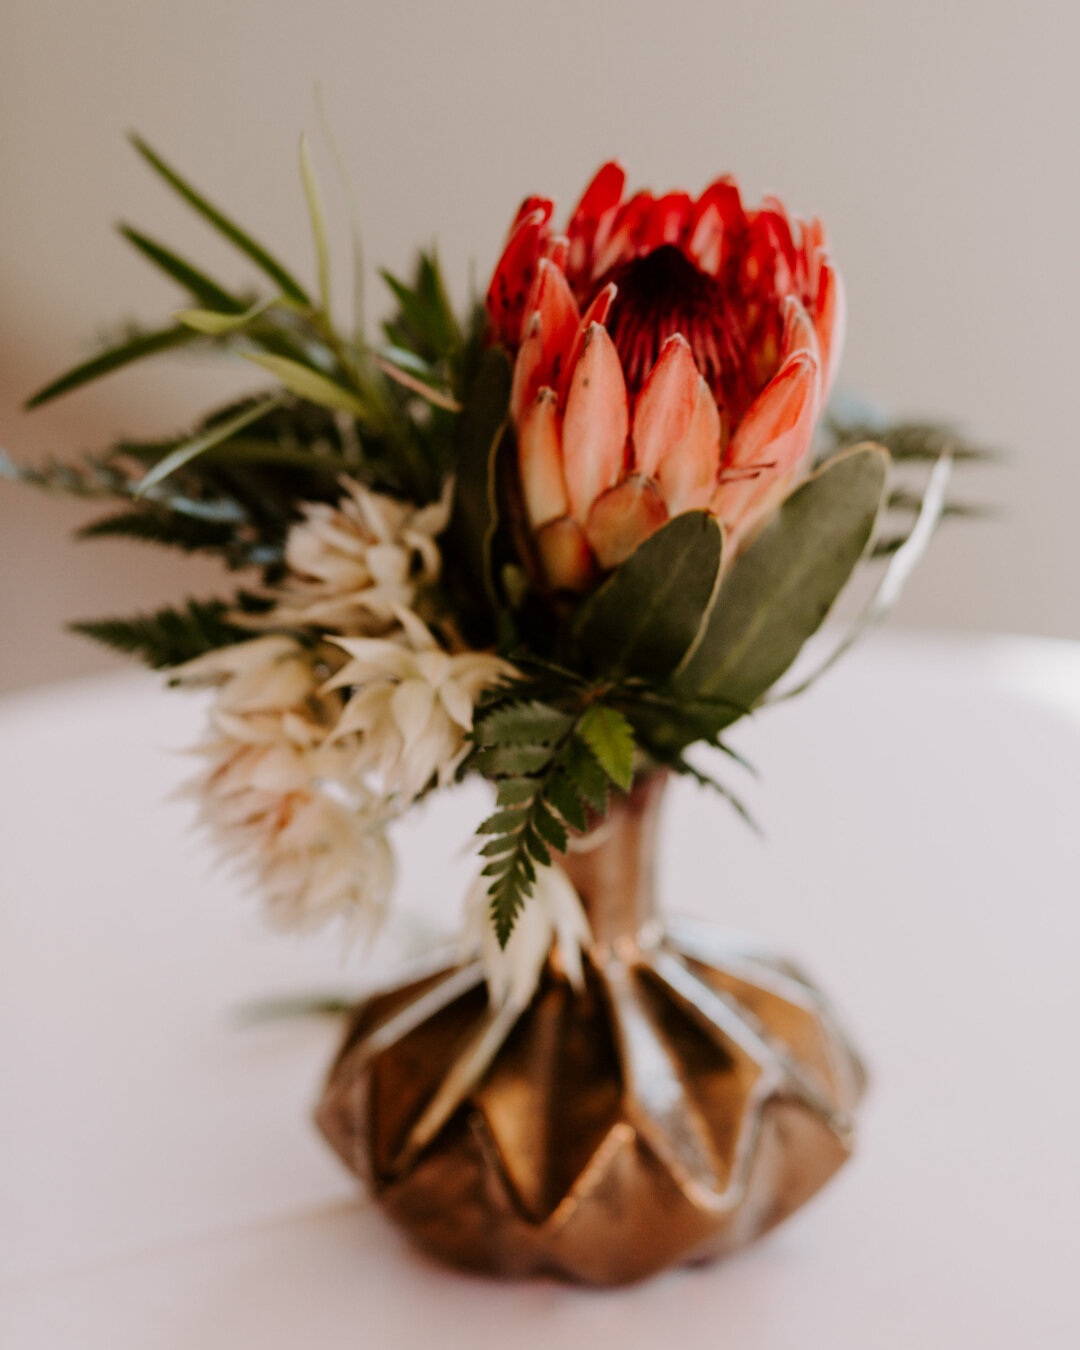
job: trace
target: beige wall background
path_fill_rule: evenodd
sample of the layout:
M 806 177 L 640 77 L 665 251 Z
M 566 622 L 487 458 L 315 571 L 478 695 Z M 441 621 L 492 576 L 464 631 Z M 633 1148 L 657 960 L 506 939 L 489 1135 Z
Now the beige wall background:
M 312 84 L 319 79 L 360 199 L 368 260 L 403 269 L 415 245 L 436 238 L 457 294 L 464 294 L 471 264 L 485 280 L 513 208 L 528 191 L 555 193 L 568 208 L 600 160 L 618 154 L 640 185 L 700 187 L 719 171 L 736 171 L 750 195 L 774 190 L 795 209 L 824 216 L 847 282 L 851 323 L 841 382 L 895 409 L 950 419 L 1012 453 L 1006 466 L 971 477 L 974 494 L 1000 507 L 996 522 L 947 530 L 903 601 L 901 622 L 1080 636 L 1075 505 L 1080 496 L 1076 426 L 1080 88 L 1076 74 L 1080 11 L 1066 0 L 729 3 L 643 0 L 463 0 L 450 4 L 381 0 L 5 0 L 0 17 L 0 443 L 28 458 L 94 448 L 118 434 L 179 429 L 208 401 L 250 383 L 250 374 L 173 360 L 146 365 L 28 417 L 20 400 L 84 352 L 86 340 L 126 316 L 156 321 L 179 301 L 111 232 L 114 220 L 130 220 L 239 283 L 245 269 L 151 177 L 123 139 L 135 127 L 219 202 L 298 267 L 311 258 L 295 164 L 298 131 L 318 132 Z M 106 668 L 111 658 L 61 631 L 62 622 L 211 591 L 215 570 L 141 546 L 68 541 L 86 510 L 0 482 L 0 689 Z

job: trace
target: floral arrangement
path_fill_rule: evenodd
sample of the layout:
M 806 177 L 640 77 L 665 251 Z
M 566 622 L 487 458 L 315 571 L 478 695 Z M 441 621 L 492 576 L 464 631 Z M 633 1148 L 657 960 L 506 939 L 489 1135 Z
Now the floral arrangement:
M 823 667 L 890 604 L 943 514 L 950 462 L 977 453 L 944 427 L 843 416 L 826 409 L 845 335 L 843 289 L 820 222 L 796 219 L 773 197 L 748 208 L 732 178 L 719 178 L 699 195 L 628 193 L 618 164 L 602 167 L 561 229 L 546 197 L 522 203 L 484 299 L 455 314 L 433 253 L 421 253 L 408 281 L 383 273 L 393 306 L 376 340 L 366 337 L 359 304 L 350 327 L 334 315 L 323 203 L 308 146 L 301 142 L 301 168 L 315 244 L 316 294 L 139 140 L 134 144 L 152 169 L 262 273 L 270 290 L 250 295 L 225 286 L 156 240 L 124 225 L 125 239 L 190 298 L 162 329 L 134 332 L 36 394 L 34 407 L 156 353 L 197 346 L 240 357 L 272 380 L 272 387 L 207 415 L 188 435 L 158 442 L 124 440 L 77 463 L 0 467 L 29 484 L 117 503 L 84 537 L 125 537 L 216 556 L 243 579 L 233 594 L 141 616 L 75 624 L 81 632 L 169 671 L 175 684 L 215 687 L 198 788 L 205 820 L 228 852 L 249 864 L 275 918 L 304 924 L 351 912 L 375 920 L 386 906 L 394 872 L 386 826 L 428 792 L 475 773 L 492 781 L 496 810 L 478 826 L 490 944 L 505 945 L 523 909 L 534 948 L 546 950 L 553 930 L 579 935 L 566 886 L 549 865 L 638 778 L 660 768 L 692 776 L 738 801 L 686 754 L 698 742 L 726 749 L 728 728 L 764 704 L 857 569 L 882 572 L 866 608 Z

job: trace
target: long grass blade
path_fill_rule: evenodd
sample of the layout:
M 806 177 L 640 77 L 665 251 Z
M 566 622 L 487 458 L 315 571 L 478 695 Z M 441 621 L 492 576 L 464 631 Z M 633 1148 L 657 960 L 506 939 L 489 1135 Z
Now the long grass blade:
M 137 361 L 196 340 L 200 335 L 182 325 L 140 334 L 123 343 L 109 349 L 71 369 L 35 393 L 24 405 L 29 410 L 39 407 L 59 397 Z
M 299 152 L 301 176 L 308 209 L 316 256 L 320 301 L 323 314 L 330 319 L 330 263 L 325 214 L 317 175 L 306 134 L 301 134 Z
M 116 228 L 147 259 L 193 295 L 205 307 L 211 310 L 238 313 L 245 309 L 247 303 L 228 292 L 186 260 L 161 244 L 128 225 L 122 223 Z
M 132 144 L 152 168 L 189 204 L 279 286 L 291 298 L 303 305 L 310 306 L 312 301 L 304 289 L 286 269 L 249 235 L 221 212 L 178 174 L 138 135 L 131 135 Z
M 271 411 L 281 406 L 283 399 L 279 394 L 268 398 L 230 419 L 178 446 L 154 466 L 140 482 L 136 496 L 143 497 L 153 488 L 177 470 L 201 454 L 225 441 L 259 420 Z

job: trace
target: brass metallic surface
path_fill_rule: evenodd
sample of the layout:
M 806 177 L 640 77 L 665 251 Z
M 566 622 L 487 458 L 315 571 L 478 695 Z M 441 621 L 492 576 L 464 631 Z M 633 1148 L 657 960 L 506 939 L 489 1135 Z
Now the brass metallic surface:
M 852 1113 L 863 1088 L 862 1069 L 818 993 L 795 968 L 697 921 L 656 919 L 653 895 L 655 844 L 662 777 L 644 781 L 561 861 L 581 895 L 593 928 L 584 993 L 574 993 L 553 959 L 524 1014 L 490 1007 L 479 964 L 454 967 L 368 1001 L 357 1010 L 317 1111 L 320 1129 L 348 1167 L 366 1181 L 381 1205 L 425 1251 L 457 1266 L 504 1275 L 548 1274 L 594 1284 L 620 1284 L 648 1277 L 669 1265 L 710 1260 L 764 1233 L 808 1200 L 849 1156 L 853 1140 Z

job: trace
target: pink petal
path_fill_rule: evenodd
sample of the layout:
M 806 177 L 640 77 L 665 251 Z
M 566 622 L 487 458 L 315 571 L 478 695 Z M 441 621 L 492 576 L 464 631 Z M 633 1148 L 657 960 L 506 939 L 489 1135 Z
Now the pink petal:
M 735 525 L 746 510 L 767 493 L 774 482 L 781 479 L 798 465 L 810 444 L 816 410 L 819 375 L 817 362 L 808 353 L 799 353 L 788 360 L 755 400 L 741 422 L 732 440 L 720 473 L 720 482 L 709 508 L 727 524 Z
M 542 388 L 526 411 L 518 432 L 518 460 L 523 497 L 529 522 L 534 530 L 567 513 L 568 499 L 563 472 L 557 422 L 556 397 L 552 388 Z
M 656 478 L 657 467 L 668 450 L 681 442 L 687 434 L 694 413 L 699 375 L 689 344 L 681 334 L 675 334 L 666 341 L 654 366 L 645 381 L 636 402 L 633 423 L 633 461 L 635 470 Z
M 616 294 L 616 286 L 610 282 L 593 299 L 582 318 L 572 344 L 568 360 L 564 363 L 557 386 L 561 405 L 565 400 L 571 375 L 577 364 L 583 347 L 586 334 L 594 324 L 605 324 Z
M 506 235 L 506 242 L 509 243 L 521 223 L 528 217 L 539 211 L 544 221 L 550 220 L 554 207 L 553 200 L 535 195 L 524 198 Z
M 595 278 L 602 276 L 618 263 L 633 258 L 646 247 L 645 240 L 654 199 L 649 192 L 639 192 L 619 209 L 606 242 L 602 246 L 598 241 L 593 260 L 592 274 Z
M 653 203 L 647 219 L 645 241 L 650 249 L 668 245 L 677 245 L 681 242 L 686 224 L 692 208 L 691 198 L 684 192 L 671 192 L 659 198 Z
M 831 387 L 838 369 L 842 352 L 846 326 L 846 303 L 840 276 L 828 256 L 823 255 L 821 262 L 816 308 L 815 323 L 821 356 L 822 382 L 822 397 L 826 395 Z
M 564 235 L 553 235 L 548 241 L 545 247 L 544 256 L 556 266 L 561 271 L 565 272 L 569 254 L 569 239 Z
M 594 322 L 586 332 L 580 356 L 573 370 L 564 418 L 562 440 L 564 469 L 572 516 L 582 523 L 599 494 L 616 483 L 622 473 L 629 422 L 626 388 L 617 351 L 605 328 Z
M 539 269 L 532 307 L 540 316 L 543 348 L 542 383 L 553 386 L 557 384 L 562 368 L 569 359 L 580 322 L 578 307 L 562 271 L 545 258 L 539 262 Z
M 716 402 L 706 382 L 699 377 L 692 417 L 686 436 L 661 459 L 657 472 L 659 488 L 671 517 L 689 510 L 706 509 L 716 489 L 721 457 L 721 422 Z
M 626 177 L 625 171 L 617 161 L 609 161 L 599 169 L 585 190 L 571 218 L 568 234 L 572 237 L 619 205 L 624 188 Z
M 793 354 L 804 352 L 819 360 L 819 349 L 816 329 L 805 308 L 796 297 L 790 295 L 785 298 L 781 308 L 784 324 L 781 345 L 781 365 Z
M 546 580 L 551 589 L 579 592 L 588 588 L 596 577 L 596 566 L 590 549 L 580 525 L 567 516 L 542 526 L 536 537 L 537 548 Z
M 685 249 L 690 260 L 703 272 L 714 276 L 719 270 L 722 258 L 724 230 L 723 220 L 718 207 L 710 201 L 698 216 L 696 222 L 691 226 Z
M 605 245 L 625 186 L 625 172 L 617 162 L 612 161 L 602 166 L 586 189 L 571 218 L 567 233 L 569 241 L 568 268 L 572 276 L 586 279 L 598 275 L 595 263 L 597 250 Z
M 514 363 L 510 402 L 511 416 L 516 424 L 532 401 L 543 382 L 544 345 L 539 314 L 533 313 L 527 324 L 520 349 Z
M 642 475 L 633 475 L 600 496 L 591 509 L 584 531 L 602 570 L 611 570 L 624 562 L 636 548 L 667 520 L 668 512 L 655 485 Z
M 516 348 L 521 340 L 525 306 L 536 276 L 537 263 L 547 219 L 542 209 L 535 209 L 522 219 L 509 240 L 494 273 L 486 299 L 486 305 L 494 329 L 499 339 L 512 348 Z

